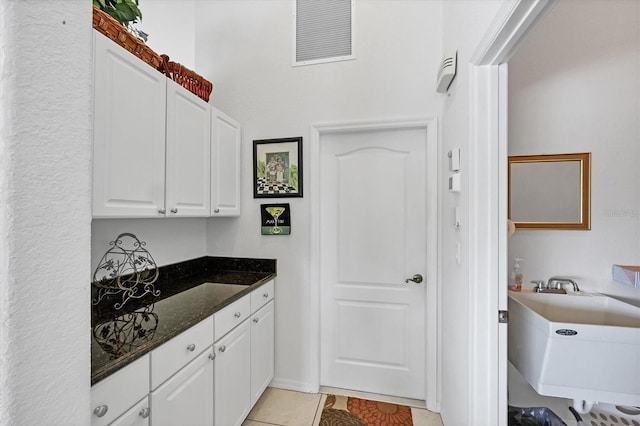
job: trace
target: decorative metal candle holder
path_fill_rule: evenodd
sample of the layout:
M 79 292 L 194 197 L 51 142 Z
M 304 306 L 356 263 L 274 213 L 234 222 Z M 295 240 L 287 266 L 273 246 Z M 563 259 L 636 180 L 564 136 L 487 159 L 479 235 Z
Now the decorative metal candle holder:
M 109 243 L 112 247 L 103 255 L 93 275 L 93 285 L 98 288 L 98 293 L 96 298 L 92 300 L 92 304 L 97 305 L 106 295 L 121 295 L 121 301 L 114 304 L 114 309 L 121 309 L 130 299 L 138 299 L 150 294 L 154 296 L 160 296 L 160 291 L 155 289 L 154 284 L 159 274 L 157 266 L 152 256 L 145 248 L 146 242 L 141 241 L 132 233 L 122 233 L 113 241 Z

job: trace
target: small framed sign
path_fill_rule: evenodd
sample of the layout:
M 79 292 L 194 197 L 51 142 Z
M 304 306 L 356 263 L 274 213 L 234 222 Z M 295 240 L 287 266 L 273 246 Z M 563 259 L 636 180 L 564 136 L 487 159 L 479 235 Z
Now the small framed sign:
M 291 225 L 290 208 L 289 204 L 261 204 L 260 208 L 261 210 L 261 235 L 289 235 L 291 231 Z
M 302 173 L 302 137 L 292 137 L 279 139 L 253 140 L 253 166 L 254 188 L 254 198 L 301 197 L 303 188 Z

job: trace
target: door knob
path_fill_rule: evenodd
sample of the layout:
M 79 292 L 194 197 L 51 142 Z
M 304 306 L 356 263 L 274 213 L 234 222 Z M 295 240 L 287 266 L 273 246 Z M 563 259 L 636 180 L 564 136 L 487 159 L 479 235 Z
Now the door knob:
M 411 281 L 417 284 L 421 283 L 423 280 L 423 276 L 420 274 L 416 274 L 411 278 L 409 278 L 405 280 L 405 283 L 409 283 Z

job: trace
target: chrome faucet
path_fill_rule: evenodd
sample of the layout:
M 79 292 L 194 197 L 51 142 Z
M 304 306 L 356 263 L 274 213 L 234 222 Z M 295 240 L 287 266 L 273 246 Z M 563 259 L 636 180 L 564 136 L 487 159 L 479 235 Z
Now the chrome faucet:
M 548 288 L 552 288 L 552 283 L 556 283 L 556 288 L 558 289 L 562 289 L 562 285 L 565 284 L 571 284 L 573 287 L 573 291 L 576 292 L 580 291 L 580 290 L 577 284 L 573 279 L 566 277 L 559 276 L 555 276 L 548 279 L 547 286 Z

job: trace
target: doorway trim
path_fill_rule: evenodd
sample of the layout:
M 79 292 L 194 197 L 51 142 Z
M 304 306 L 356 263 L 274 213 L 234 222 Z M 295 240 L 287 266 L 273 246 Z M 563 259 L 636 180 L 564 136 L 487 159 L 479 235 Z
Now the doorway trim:
M 425 338 L 426 343 L 425 358 L 426 407 L 433 411 L 439 411 L 439 369 L 438 365 L 439 351 L 438 347 L 439 319 L 439 290 L 440 280 L 438 248 L 440 244 L 440 233 L 438 225 L 438 208 L 440 201 L 440 195 L 438 191 L 438 163 L 439 153 L 437 118 L 426 118 L 392 121 L 383 120 L 321 124 L 312 124 L 310 130 L 310 177 L 309 181 L 311 230 L 310 247 L 310 317 L 309 343 L 310 353 L 310 392 L 318 392 L 320 388 L 321 347 L 320 270 L 320 219 L 318 213 L 320 206 L 320 145 L 322 135 L 363 131 L 417 129 L 425 129 L 426 133 L 427 193 L 425 194 L 427 203 L 427 269 L 426 273 Z
M 471 346 L 469 391 L 471 396 L 468 417 L 482 424 L 507 425 L 507 324 L 498 324 L 497 318 L 498 310 L 507 310 L 507 179 L 506 175 L 507 153 L 507 63 L 538 22 L 553 8 L 557 0 L 517 0 L 513 2 L 505 2 L 470 59 L 470 152 L 469 225 L 470 263 L 469 268 L 471 312 Z

